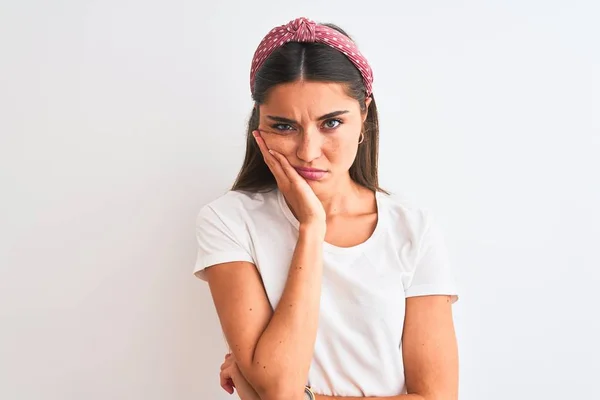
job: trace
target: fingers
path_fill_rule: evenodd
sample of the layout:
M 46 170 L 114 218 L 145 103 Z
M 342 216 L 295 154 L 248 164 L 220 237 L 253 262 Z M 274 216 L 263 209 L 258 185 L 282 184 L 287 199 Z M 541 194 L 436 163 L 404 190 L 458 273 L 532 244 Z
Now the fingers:
M 235 357 L 232 357 L 231 354 L 227 354 L 225 357 L 225 359 L 220 368 L 221 372 L 222 371 L 227 368 L 229 368 L 234 362 L 235 364 Z
M 270 151 L 274 157 L 279 163 L 286 176 L 291 180 L 294 181 L 302 178 L 298 173 L 291 165 L 287 159 L 281 154 L 275 151 Z
M 255 137 L 267 164 L 277 179 L 280 178 L 285 177 L 292 181 L 301 179 L 301 177 L 284 156 L 278 152 L 267 148 L 263 138 L 260 135 L 261 130 L 253 132 Z M 277 182 L 281 184 L 281 181 Z
M 256 130 L 252 132 L 252 133 L 261 152 L 267 164 L 271 164 L 275 161 L 270 151 L 267 147 L 265 142 L 261 135 L 262 130 Z
M 234 391 L 233 382 L 231 378 L 230 369 L 228 368 L 226 369 L 221 371 L 220 376 L 220 385 L 224 390 L 230 394 L 233 394 Z
M 235 358 L 229 353 L 225 355 L 225 360 L 222 364 L 220 368 L 221 372 L 220 373 L 220 386 L 226 391 L 230 394 L 233 394 L 235 386 L 233 382 L 232 375 L 232 370 L 231 368 L 235 362 Z
M 274 152 L 270 151 L 267 147 L 261 135 L 259 129 L 253 132 L 254 137 L 266 163 L 278 182 L 281 183 L 281 180 L 287 176 L 277 158 L 273 154 Z

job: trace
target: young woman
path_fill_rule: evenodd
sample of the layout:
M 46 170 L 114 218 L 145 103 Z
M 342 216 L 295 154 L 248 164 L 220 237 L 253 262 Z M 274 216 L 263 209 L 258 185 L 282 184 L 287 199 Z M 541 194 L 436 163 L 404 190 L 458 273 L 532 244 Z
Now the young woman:
M 458 397 L 458 359 L 451 305 L 457 298 L 442 233 L 427 210 L 414 207 L 382 190 L 378 184 L 378 117 L 372 90 L 373 75 L 369 65 L 344 30 L 330 24 L 318 24 L 303 17 L 271 30 L 255 51 L 249 79 L 254 105 L 248 128 L 245 160 L 232 190 L 202 208 L 197 219 L 198 256 L 194 274 L 208 282 L 220 322 L 231 351 L 221 367 L 221 386 L 232 394 L 234 386 L 242 400 L 284 400 L 357 398 L 411 400 L 452 400 Z

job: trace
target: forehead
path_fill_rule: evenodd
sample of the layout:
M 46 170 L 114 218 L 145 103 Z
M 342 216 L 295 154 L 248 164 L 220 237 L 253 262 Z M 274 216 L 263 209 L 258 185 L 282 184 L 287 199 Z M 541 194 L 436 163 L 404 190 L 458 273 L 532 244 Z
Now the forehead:
M 359 109 L 358 101 L 350 97 L 346 93 L 346 87 L 341 83 L 297 81 L 296 82 L 280 84 L 270 89 L 265 102 L 261 107 L 267 109 L 271 112 L 278 111 L 282 112 L 313 113 L 319 113 L 323 114 L 337 110 L 342 108 L 351 111 Z

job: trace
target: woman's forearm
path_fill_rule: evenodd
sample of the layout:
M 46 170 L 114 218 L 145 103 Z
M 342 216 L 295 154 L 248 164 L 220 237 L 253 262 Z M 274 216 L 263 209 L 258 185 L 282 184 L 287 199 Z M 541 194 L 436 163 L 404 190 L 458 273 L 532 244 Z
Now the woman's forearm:
M 301 399 L 313 355 L 317 329 L 320 300 L 322 271 L 322 251 L 325 231 L 323 226 L 301 226 L 298 240 L 292 259 L 285 287 L 269 323 L 257 343 L 252 361 L 254 373 L 248 378 L 263 400 L 280 399 L 292 400 Z

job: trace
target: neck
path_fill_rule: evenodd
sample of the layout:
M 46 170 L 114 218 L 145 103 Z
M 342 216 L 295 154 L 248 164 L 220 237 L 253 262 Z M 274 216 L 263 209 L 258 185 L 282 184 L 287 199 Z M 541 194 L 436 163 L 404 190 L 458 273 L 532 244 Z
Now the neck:
M 323 205 L 325 211 L 327 216 L 334 216 L 338 214 L 352 213 L 356 211 L 360 206 L 359 198 L 364 195 L 366 189 L 352 181 L 348 175 L 347 179 L 330 185 L 322 190 L 315 190 L 315 193 Z

